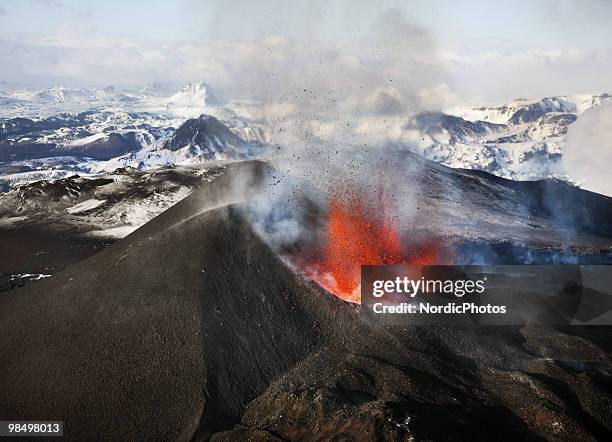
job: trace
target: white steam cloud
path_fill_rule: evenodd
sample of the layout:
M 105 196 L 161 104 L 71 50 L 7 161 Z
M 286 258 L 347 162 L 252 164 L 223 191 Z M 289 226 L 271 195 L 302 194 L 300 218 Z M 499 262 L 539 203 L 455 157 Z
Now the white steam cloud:
M 612 197 L 612 174 L 610 169 L 612 164 L 612 134 L 609 126 L 612 121 L 612 104 L 606 104 L 599 107 L 590 109 L 582 114 L 575 123 L 569 126 L 566 144 L 564 148 L 563 164 L 569 177 L 582 188 Z

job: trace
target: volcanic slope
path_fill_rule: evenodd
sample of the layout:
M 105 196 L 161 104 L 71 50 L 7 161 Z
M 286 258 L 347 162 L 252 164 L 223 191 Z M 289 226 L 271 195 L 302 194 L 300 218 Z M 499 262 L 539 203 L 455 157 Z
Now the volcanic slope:
M 109 248 L 45 280 L 0 296 L 0 419 L 65 419 L 67 440 L 327 440 L 489 439 L 501 432 L 509 438 L 571 440 L 606 439 L 611 431 L 610 356 L 591 341 L 549 329 L 476 329 L 383 327 L 360 322 L 355 306 L 346 304 L 295 274 L 256 236 L 236 206 L 262 189 L 266 166 L 259 162 L 234 164 L 227 172 Z
M 348 307 L 330 296 L 322 305 L 321 293 L 290 272 L 253 234 L 233 208 L 224 206 L 244 199 L 246 190 L 254 188 L 263 171 L 261 163 L 235 165 L 230 173 L 214 181 L 117 244 L 59 273 L 51 282 L 12 291 L 0 297 L 0 349 L 1 417 L 8 419 L 64 419 L 68 440 L 130 440 L 189 439 L 202 424 L 201 435 L 235 421 L 245 405 L 279 375 L 320 344 L 334 326 L 333 314 Z M 245 177 L 241 187 L 229 182 L 230 175 Z

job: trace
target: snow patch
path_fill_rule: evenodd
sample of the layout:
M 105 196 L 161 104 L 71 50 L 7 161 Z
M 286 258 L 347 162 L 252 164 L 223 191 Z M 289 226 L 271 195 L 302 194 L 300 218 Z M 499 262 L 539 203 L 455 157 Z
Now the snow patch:
M 75 214 L 85 212 L 99 207 L 104 204 L 107 200 L 89 199 L 74 206 L 67 208 L 66 211 L 71 214 Z
M 27 220 L 29 218 L 26 216 L 16 216 L 12 217 L 0 218 L 0 226 L 3 227 L 8 227 L 12 226 L 17 223 Z

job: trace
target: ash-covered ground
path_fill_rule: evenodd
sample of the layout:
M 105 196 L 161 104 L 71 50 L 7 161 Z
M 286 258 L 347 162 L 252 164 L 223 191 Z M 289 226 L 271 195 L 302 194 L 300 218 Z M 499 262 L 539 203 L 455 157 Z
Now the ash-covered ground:
M 57 416 L 65 420 L 68 440 L 382 440 L 606 440 L 612 433 L 612 364 L 609 327 L 564 329 L 540 326 L 489 328 L 378 326 L 360 321 L 357 306 L 342 301 L 289 265 L 279 252 L 300 252 L 272 236 L 280 224 L 274 220 L 262 228 L 260 215 L 267 213 L 255 201 L 279 186 L 278 172 L 260 161 L 230 164 L 218 176 L 123 239 L 52 276 L 0 295 L 0 359 L 0 382 L 3 393 L 0 416 L 23 419 Z M 478 172 L 455 171 L 425 161 L 419 193 L 426 215 L 416 220 L 414 233 L 435 232 L 454 246 L 500 244 L 539 250 L 547 257 L 563 251 L 578 260 L 609 254 L 611 200 L 558 182 L 513 183 Z M 307 219 L 321 215 L 316 201 L 302 204 L 287 199 L 285 215 L 297 210 Z M 479 239 L 477 233 L 485 221 L 493 230 L 491 235 Z M 449 189 L 460 189 L 455 198 Z M 466 248 L 465 256 L 477 256 Z M 560 197 L 551 201 L 549 192 Z
M 66 266 L 86 258 L 132 232 L 200 187 L 203 183 L 210 182 L 222 172 L 223 167 L 212 164 L 208 168 L 170 167 L 145 171 L 129 168 L 91 177 L 82 177 L 75 175 L 57 180 L 39 181 L 17 187 L 0 195 L 0 240 L 3 250 L 0 256 L 0 291 L 23 285 L 33 280 L 49 277 Z

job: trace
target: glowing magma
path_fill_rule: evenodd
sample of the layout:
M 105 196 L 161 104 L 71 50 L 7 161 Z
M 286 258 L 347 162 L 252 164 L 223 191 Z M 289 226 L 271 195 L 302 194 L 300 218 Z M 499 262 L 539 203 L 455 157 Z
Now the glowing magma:
M 350 193 L 346 193 L 332 197 L 329 207 L 329 221 L 326 242 L 323 248 L 321 260 L 318 264 L 315 277 L 322 286 L 340 298 L 352 302 L 360 303 L 360 265 L 405 264 L 435 264 L 438 260 L 438 250 L 434 244 L 406 247 L 401 242 L 397 223 L 388 213 L 387 204 L 366 205 L 361 199 Z

